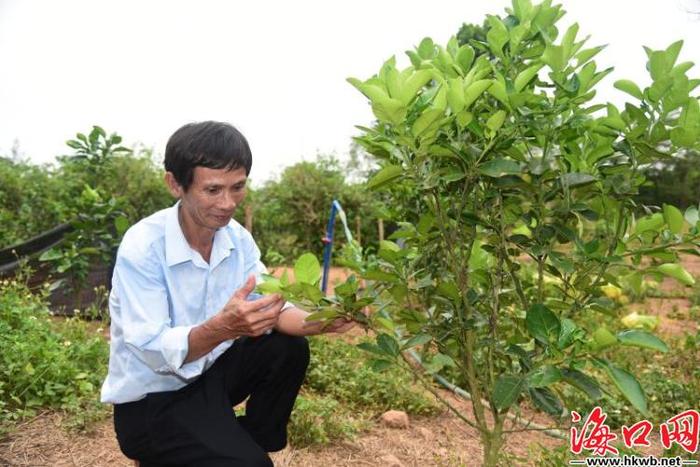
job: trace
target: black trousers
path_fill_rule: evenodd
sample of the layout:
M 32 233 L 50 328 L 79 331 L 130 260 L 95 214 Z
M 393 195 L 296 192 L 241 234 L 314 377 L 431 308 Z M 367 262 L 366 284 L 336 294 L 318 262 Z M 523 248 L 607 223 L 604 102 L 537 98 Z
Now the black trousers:
M 283 449 L 287 442 L 286 427 L 309 362 L 309 347 L 305 338 L 274 332 L 258 338 L 240 338 L 197 380 L 179 390 L 148 394 L 144 400 L 114 405 L 114 425 L 120 448 L 127 457 L 139 460 L 142 467 L 155 466 L 273 466 L 267 453 Z M 248 398 L 245 416 L 235 417 L 232 407 Z

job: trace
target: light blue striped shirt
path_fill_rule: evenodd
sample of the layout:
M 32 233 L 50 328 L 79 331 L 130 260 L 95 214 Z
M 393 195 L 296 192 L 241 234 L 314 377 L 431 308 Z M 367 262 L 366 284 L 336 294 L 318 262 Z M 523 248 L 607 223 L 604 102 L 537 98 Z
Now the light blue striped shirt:
M 237 289 L 242 286 L 248 276 L 253 273 L 259 279 L 266 268 L 260 260 L 260 252 L 250 233 L 234 220 L 215 232 L 209 264 L 189 245 L 178 222 L 179 202 L 172 207 L 162 210 L 138 222 L 127 231 L 118 250 L 109 300 L 111 327 L 109 370 L 101 390 L 101 401 L 107 403 L 122 403 L 142 399 L 147 393 L 177 390 L 194 380 L 216 360 L 232 344 L 233 340 L 224 341 L 200 359 L 183 364 L 188 352 L 188 334 L 192 328 L 219 312 Z

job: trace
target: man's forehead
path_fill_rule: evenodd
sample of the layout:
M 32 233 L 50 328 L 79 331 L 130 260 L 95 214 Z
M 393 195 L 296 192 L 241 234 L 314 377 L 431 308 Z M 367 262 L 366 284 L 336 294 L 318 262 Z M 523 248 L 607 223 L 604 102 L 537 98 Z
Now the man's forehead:
M 229 185 L 247 181 L 247 176 L 244 168 L 226 169 L 215 169 L 199 166 L 194 168 L 193 179 L 193 183 L 204 185 Z

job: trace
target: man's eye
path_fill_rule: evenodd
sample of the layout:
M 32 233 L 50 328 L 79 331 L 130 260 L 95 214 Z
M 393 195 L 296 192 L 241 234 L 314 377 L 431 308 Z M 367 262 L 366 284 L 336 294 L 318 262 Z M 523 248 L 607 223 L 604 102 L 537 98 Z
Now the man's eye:
M 218 188 L 209 188 L 208 190 L 207 188 L 207 193 L 210 194 L 216 194 L 221 190 Z

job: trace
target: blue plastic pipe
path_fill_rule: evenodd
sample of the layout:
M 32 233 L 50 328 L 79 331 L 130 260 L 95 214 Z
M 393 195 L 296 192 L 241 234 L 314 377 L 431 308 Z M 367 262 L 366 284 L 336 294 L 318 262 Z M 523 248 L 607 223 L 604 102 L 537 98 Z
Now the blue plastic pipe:
M 337 212 L 342 209 L 339 202 L 337 200 L 333 200 L 331 206 L 331 212 L 327 226 L 326 235 L 322 240 L 325 244 L 323 256 L 323 266 L 322 291 L 326 294 L 331 258 L 334 232 L 335 220 Z

